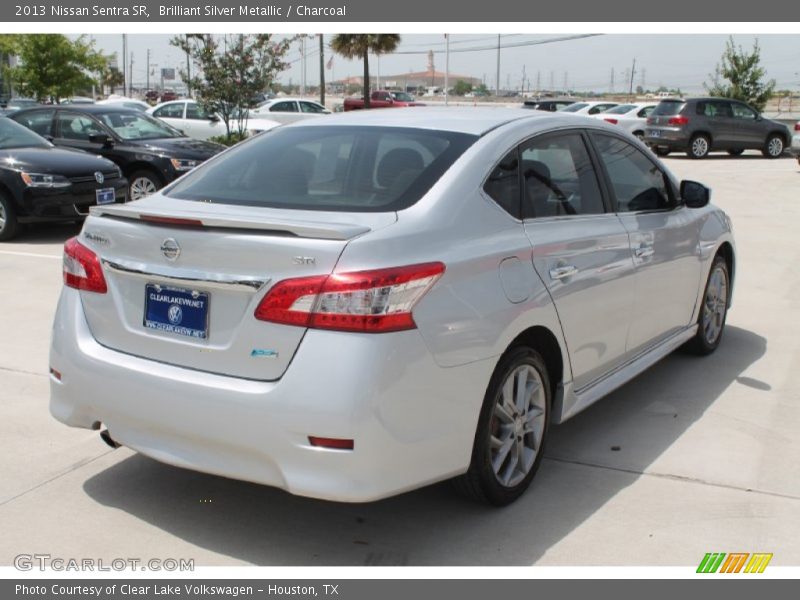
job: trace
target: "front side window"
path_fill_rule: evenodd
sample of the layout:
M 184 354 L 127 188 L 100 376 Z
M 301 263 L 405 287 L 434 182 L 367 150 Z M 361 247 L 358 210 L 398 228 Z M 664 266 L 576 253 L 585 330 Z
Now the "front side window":
M 169 118 L 182 119 L 184 112 L 184 103 L 175 103 L 163 106 L 155 110 L 153 114 L 155 117 L 162 118 Z
M 618 138 L 606 135 L 593 133 L 592 137 L 608 175 L 617 203 L 617 212 L 632 212 L 669 209 L 673 206 L 668 188 L 666 176 L 652 161 L 639 150 L 627 142 Z
M 66 139 L 74 140 L 89 141 L 90 135 L 104 134 L 108 134 L 95 120 L 88 116 L 74 113 L 65 112 L 61 112 L 58 117 L 60 137 Z
M 208 112 L 201 106 L 196 103 L 192 102 L 186 104 L 186 119 L 195 120 L 209 120 L 210 116 Z
M 579 133 L 568 134 L 535 138 L 522 146 L 520 163 L 523 183 L 523 218 L 539 218 L 572 215 L 598 214 L 606 212 L 596 175 L 583 139 Z
M 455 161 L 477 138 L 473 135 L 407 128 L 356 126 L 314 126 L 316 127 L 277 128 L 236 146 L 219 158 L 188 173 L 167 193 L 169 197 L 215 203 L 306 210 L 381 212 L 400 210 L 417 202 Z
M 505 156 L 489 175 L 483 187 L 485 193 L 491 197 L 496 203 L 513 216 L 518 218 L 520 212 L 519 208 L 520 198 L 519 164 L 517 148 L 515 148 Z
M 312 102 L 304 101 L 300 101 L 300 107 L 302 112 L 305 113 L 321 114 L 326 112 L 326 109 L 320 105 Z
M 755 121 L 757 117 L 757 114 L 754 110 L 743 104 L 733 103 L 732 106 L 733 114 L 734 118 L 740 119 L 744 120 Z

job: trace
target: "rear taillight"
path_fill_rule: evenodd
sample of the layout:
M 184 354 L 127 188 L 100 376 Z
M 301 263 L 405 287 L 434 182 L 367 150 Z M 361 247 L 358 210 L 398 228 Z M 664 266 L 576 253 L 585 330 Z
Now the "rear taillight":
M 614 118 L 609 118 L 607 117 L 603 119 L 606 121 L 612 124 L 618 124 L 618 120 Z
M 800 132 L 800 122 L 797 122 L 794 127 L 794 131 L 796 131 Z
M 411 310 L 444 272 L 445 267 L 443 263 L 435 262 L 385 269 L 345 273 L 290 279 L 279 282 L 268 292 L 255 311 L 255 317 L 260 320 L 312 328 L 376 333 L 412 329 L 416 327 Z
M 668 125 L 681 126 L 688 125 L 689 121 L 688 117 L 684 116 L 677 116 L 668 118 Z
M 76 289 L 100 293 L 107 293 L 107 286 L 100 262 L 97 255 L 73 237 L 64 244 L 63 267 L 63 276 L 65 285 Z

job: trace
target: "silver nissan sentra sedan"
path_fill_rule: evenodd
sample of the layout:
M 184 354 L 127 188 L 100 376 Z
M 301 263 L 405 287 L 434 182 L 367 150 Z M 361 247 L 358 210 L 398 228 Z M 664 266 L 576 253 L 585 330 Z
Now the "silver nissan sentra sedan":
M 51 414 L 68 425 L 101 430 L 107 444 L 123 445 L 165 463 L 282 488 L 294 494 L 339 501 L 370 501 L 446 479 L 480 501 L 502 506 L 517 499 L 529 485 L 541 461 L 550 424 L 563 422 L 680 347 L 706 355 L 719 345 L 733 286 L 735 255 L 730 219 L 709 202 L 710 190 L 693 181 L 679 182 L 637 139 L 597 119 L 523 110 L 419 108 L 350 113 L 281 127 L 234 146 L 147 199 L 93 208 L 79 236 L 65 243 L 63 289 L 55 319 L 50 360 Z

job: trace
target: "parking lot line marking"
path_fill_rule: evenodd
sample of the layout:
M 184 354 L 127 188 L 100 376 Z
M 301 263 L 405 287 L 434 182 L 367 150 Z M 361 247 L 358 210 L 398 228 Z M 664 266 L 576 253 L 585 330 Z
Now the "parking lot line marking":
M 37 253 L 18 251 L 12 251 L 0 250 L 0 254 L 9 255 L 21 256 L 42 258 L 57 259 L 61 260 L 63 256 L 59 255 L 53 255 Z

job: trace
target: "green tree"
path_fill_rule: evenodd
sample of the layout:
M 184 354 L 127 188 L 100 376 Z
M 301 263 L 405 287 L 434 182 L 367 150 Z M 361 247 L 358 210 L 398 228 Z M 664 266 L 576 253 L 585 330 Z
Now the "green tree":
M 222 37 L 222 45 L 218 38 L 209 34 L 191 34 L 173 37 L 170 43 L 186 52 L 195 66 L 194 75 L 180 69 L 180 76 L 192 89 L 196 97 L 206 110 L 219 116 L 225 124 L 227 137 L 234 135 L 241 137 L 246 133 L 249 103 L 252 97 L 273 85 L 275 76 L 288 66 L 284 59 L 292 39 L 288 38 L 280 41 L 275 41 L 272 34 L 233 35 Z
M 103 93 L 105 93 L 105 89 L 108 88 L 108 94 L 113 93 L 115 88 L 124 84 L 124 74 L 116 67 L 112 66 L 108 66 L 101 72 L 100 81 L 103 89 Z
M 490 93 L 488 88 L 484 83 L 482 83 L 478 85 L 472 90 L 476 93 L 476 95 L 484 96 L 488 96 Z
M 369 63 L 369 52 L 378 55 L 392 53 L 397 47 L 401 39 L 399 34 L 336 34 L 331 41 L 331 48 L 337 53 L 348 59 L 361 58 L 363 62 L 363 89 L 365 108 L 370 108 L 370 86 Z
M 462 80 L 458 80 L 453 87 L 453 94 L 457 96 L 463 96 L 472 91 L 472 85 L 467 82 Z
M 94 49 L 93 43 L 86 42 L 83 36 L 73 41 L 61 34 L 27 34 L 14 36 L 12 53 L 18 56 L 19 64 L 7 70 L 16 88 L 21 94 L 41 100 L 52 97 L 56 101 L 71 96 L 78 90 L 85 90 L 97 84 L 97 78 L 107 66 L 107 57 Z
M 775 86 L 775 79 L 765 81 L 766 71 L 760 64 L 760 49 L 757 39 L 751 52 L 746 51 L 740 46 L 736 47 L 731 36 L 726 44 L 726 48 L 718 65 L 711 76 L 711 82 L 703 85 L 710 95 L 735 99 L 746 102 L 761 112 L 773 94 Z

